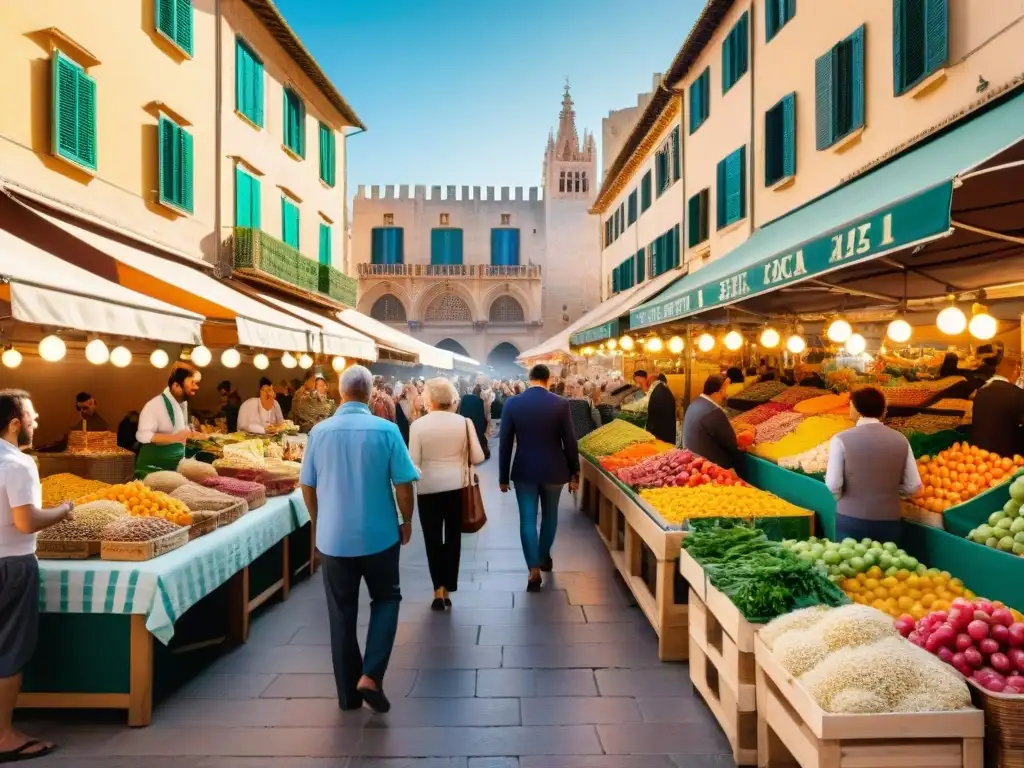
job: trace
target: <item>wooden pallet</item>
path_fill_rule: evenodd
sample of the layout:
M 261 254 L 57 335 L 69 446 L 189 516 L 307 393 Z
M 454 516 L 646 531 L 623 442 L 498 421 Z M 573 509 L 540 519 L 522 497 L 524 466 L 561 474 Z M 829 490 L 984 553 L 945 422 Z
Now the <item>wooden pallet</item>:
M 152 540 L 141 542 L 115 542 L 105 541 L 101 543 L 100 555 L 101 559 L 119 561 L 144 561 L 153 559 L 183 546 L 189 542 L 189 527 L 182 527 L 178 530 Z
M 756 672 L 758 765 L 763 766 L 799 765 L 804 768 L 982 768 L 984 764 L 984 713 L 974 709 L 949 712 L 874 714 L 833 714 L 823 711 L 800 684 L 781 666 L 761 639 L 755 641 Z

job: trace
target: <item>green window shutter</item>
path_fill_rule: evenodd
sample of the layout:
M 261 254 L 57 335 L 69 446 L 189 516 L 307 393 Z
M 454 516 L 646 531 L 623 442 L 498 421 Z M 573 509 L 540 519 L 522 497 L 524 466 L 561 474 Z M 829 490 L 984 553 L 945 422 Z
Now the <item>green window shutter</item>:
M 700 79 L 698 78 L 691 86 L 689 93 L 689 131 L 691 135 L 696 131 L 700 124 Z
M 723 94 L 730 89 L 734 81 L 733 67 L 735 42 L 733 33 L 731 30 L 723 42 L 722 53 L 722 88 Z
M 293 90 L 286 88 L 284 92 L 284 125 L 285 145 L 300 157 L 305 158 L 305 110 L 304 103 L 299 95 Z
M 385 264 L 384 228 L 373 228 L 371 235 L 371 264 Z
M 649 170 L 644 176 L 641 183 L 641 213 L 645 212 L 651 205 L 651 188 L 652 184 L 651 171 Z
M 716 228 L 720 229 L 726 225 L 726 169 L 727 159 L 719 162 L 716 167 Z
M 334 134 L 328 126 L 321 122 L 319 124 L 320 179 L 329 185 L 333 187 L 335 182 Z
M 700 192 L 700 213 L 699 217 L 700 225 L 700 242 L 704 241 L 708 239 L 710 235 L 710 189 L 706 188 Z
M 78 71 L 76 75 L 77 81 L 77 155 L 81 164 L 93 169 L 97 168 L 96 135 L 97 118 L 96 107 L 96 84 L 94 79 L 90 77 L 83 71 Z
M 299 211 L 298 207 L 287 198 L 282 196 L 282 240 L 288 245 L 296 249 L 300 248 L 300 236 L 299 238 L 300 226 Z
M 817 59 L 815 63 L 815 105 L 816 127 L 816 149 L 823 150 L 834 144 L 833 98 L 834 54 L 831 50 Z
M 261 208 L 262 204 L 261 193 L 261 181 L 257 178 L 251 177 L 250 185 L 251 195 L 250 199 L 251 221 L 251 226 L 256 229 L 261 229 Z
M 681 232 L 680 225 L 676 224 L 673 228 L 672 233 L 672 268 L 678 267 L 680 263 L 681 241 Z
M 925 75 L 931 74 L 945 65 L 948 60 L 948 0 L 925 0 Z
M 863 126 L 865 122 L 865 88 L 864 75 L 865 71 L 864 58 L 864 32 L 865 28 L 861 25 L 849 38 L 851 50 L 850 55 L 849 95 L 850 123 L 847 131 L 851 131 Z
M 177 205 L 180 195 L 179 178 L 178 169 L 180 165 L 180 143 L 178 137 L 178 126 L 162 115 L 159 120 L 158 131 L 159 142 L 158 151 L 159 186 L 161 202 Z
M 189 132 L 179 128 L 180 154 L 180 166 L 179 170 L 180 178 L 179 187 L 181 192 L 180 201 L 181 207 L 190 213 L 194 213 L 194 161 L 193 138 Z
M 738 58 L 735 75 L 737 81 L 747 73 L 749 66 L 749 10 L 741 16 L 736 28 L 737 40 L 736 46 Z
M 191 0 L 176 0 L 175 15 L 175 32 L 174 39 L 180 48 L 190 56 L 193 55 L 193 8 Z
M 59 51 L 55 51 L 51 64 L 52 77 L 51 92 L 52 109 L 51 116 L 51 153 L 80 165 L 95 170 L 97 166 L 96 132 L 97 128 L 97 105 L 95 80 L 87 75 L 84 70 Z
M 796 175 L 796 119 L 795 100 L 796 96 L 795 92 L 786 96 L 782 101 L 781 139 L 782 143 L 782 168 L 783 178 Z
M 678 126 L 673 129 L 672 136 L 672 178 L 673 182 L 679 180 L 681 175 L 680 140 L 680 130 Z
M 245 228 L 252 227 L 252 197 L 251 184 L 253 178 L 236 166 L 235 179 L 235 226 Z
M 175 22 L 174 18 L 176 5 L 176 0 L 155 0 L 156 28 L 170 39 L 176 42 L 175 26 Z
M 645 262 L 645 254 L 644 249 L 641 248 L 635 255 L 635 262 L 636 278 L 638 283 L 642 283 L 646 279 L 645 270 L 646 265 Z
M 331 255 L 331 229 L 330 225 L 324 222 L 320 222 L 319 229 L 319 247 L 318 260 L 320 264 L 330 266 L 332 262 Z
M 905 20 L 908 4 L 913 0 L 893 0 L 893 60 L 894 94 L 898 96 L 906 90 L 907 74 L 905 70 L 906 58 L 904 50 L 904 37 L 906 33 L 906 25 Z
M 264 123 L 263 104 L 263 65 L 256 55 L 241 38 L 236 38 L 236 109 L 247 118 L 259 127 L 263 127 Z
M 745 216 L 745 147 L 741 147 L 726 159 L 725 176 L 726 195 L 725 204 L 725 210 L 726 224 L 730 224 L 740 220 Z
M 688 246 L 693 247 L 700 242 L 700 192 L 688 199 L 687 211 Z
M 766 43 L 771 41 L 778 32 L 780 28 L 780 0 L 766 0 L 764 7 L 765 9 L 765 23 Z
M 619 268 L 615 267 L 612 271 L 612 293 L 619 293 Z

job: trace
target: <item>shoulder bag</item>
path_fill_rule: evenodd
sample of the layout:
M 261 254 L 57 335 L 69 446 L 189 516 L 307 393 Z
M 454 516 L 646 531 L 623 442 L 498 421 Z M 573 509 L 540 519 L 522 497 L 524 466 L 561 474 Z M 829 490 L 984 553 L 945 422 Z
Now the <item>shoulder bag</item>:
M 465 460 L 463 464 L 464 478 L 463 486 L 461 490 L 461 529 L 463 533 L 475 533 L 482 529 L 487 520 L 477 474 L 473 470 L 471 452 L 471 423 L 469 419 L 464 419 L 466 430 L 466 441 Z

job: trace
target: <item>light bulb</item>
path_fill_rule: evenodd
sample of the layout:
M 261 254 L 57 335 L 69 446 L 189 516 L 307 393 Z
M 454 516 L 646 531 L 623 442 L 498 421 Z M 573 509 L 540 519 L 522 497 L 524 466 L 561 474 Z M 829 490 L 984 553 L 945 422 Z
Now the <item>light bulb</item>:
M 313 358 L 307 354 L 303 352 L 298 359 L 298 363 L 299 367 L 305 370 L 310 368 L 313 364 Z
M 191 353 L 191 362 L 200 367 L 204 367 L 210 364 L 212 360 L 212 353 L 207 347 L 200 345 L 201 346 L 194 347 Z
M 806 349 L 806 344 L 803 338 L 794 334 L 787 339 L 786 345 L 789 352 L 795 355 L 801 354 Z
M 119 346 L 110 351 L 110 361 L 113 366 L 120 368 L 125 368 L 132 362 L 132 354 L 130 350 L 123 346 Z
M 776 348 L 780 342 L 780 334 L 776 329 L 769 327 L 762 332 L 760 339 L 761 346 L 770 349 Z
M 713 336 L 707 333 L 702 334 L 698 340 L 698 348 L 703 352 L 708 352 L 712 350 L 715 345 L 715 340 Z
M 634 342 L 632 338 L 628 335 L 623 335 L 619 340 L 619 345 L 623 350 L 628 351 L 632 350 L 634 347 Z
M 737 331 L 733 330 L 727 333 L 723 341 L 727 349 L 731 351 L 735 351 L 741 348 L 743 344 L 743 336 Z
M 340 373 L 345 369 L 347 362 L 345 358 L 340 356 L 337 356 L 332 359 L 332 367 L 334 371 Z
M 4 350 L 0 358 L 4 366 L 11 369 L 16 368 L 21 364 L 23 358 L 21 353 L 17 349 L 9 348 Z
M 290 369 L 295 368 L 297 364 L 295 357 L 291 353 L 286 351 L 283 354 L 281 358 L 281 363 L 283 367 Z
M 617 346 L 617 341 L 613 338 L 607 340 L 607 346 L 609 350 L 615 350 Z
M 266 354 L 260 353 L 255 355 L 253 359 L 253 365 L 259 370 L 266 370 L 269 366 L 269 359 Z
M 85 356 L 87 361 L 95 365 L 101 365 L 107 363 L 110 357 L 109 351 L 105 343 L 99 339 L 93 339 L 85 346 Z
M 220 358 L 220 361 L 223 366 L 227 368 L 235 368 L 241 363 L 241 356 L 237 349 L 230 348 L 223 351 Z
M 967 327 L 967 321 L 966 317 L 961 309 L 955 305 L 951 305 L 940 312 L 937 317 L 936 323 L 939 330 L 943 333 L 949 335 L 958 335 L 964 332 Z
M 685 342 L 680 336 L 673 336 L 668 343 L 668 349 L 673 354 L 680 354 L 685 348 Z
M 864 352 L 866 348 L 866 341 L 862 335 L 854 332 L 845 344 L 846 351 L 851 355 L 858 356 Z
M 581 349 L 581 354 L 586 357 L 594 355 L 594 350 L 592 346 L 588 346 Z
M 974 315 L 971 319 L 969 325 L 969 331 L 972 337 L 982 340 L 987 340 L 992 338 L 996 335 L 997 329 L 997 321 L 985 311 Z
M 892 341 L 896 343 L 904 343 L 908 341 L 912 334 L 912 329 L 909 323 L 904 318 L 896 318 L 887 326 L 887 337 Z
M 844 343 L 849 340 L 852 334 L 852 329 L 850 325 L 846 320 L 840 319 L 835 319 L 829 326 L 827 330 L 827 336 L 830 341 L 837 343 Z
M 66 351 L 66 346 L 64 341 L 56 335 L 51 335 L 42 339 L 39 344 L 38 349 L 39 354 L 42 359 L 48 362 L 56 362 L 61 360 L 65 357 Z
M 156 368 L 161 369 L 166 367 L 169 363 L 169 356 L 167 352 L 161 349 L 156 349 L 151 354 L 149 359 L 151 364 Z
M 664 345 L 660 337 L 654 336 L 647 339 L 645 347 L 648 352 L 654 353 L 658 353 L 662 351 L 664 347 Z

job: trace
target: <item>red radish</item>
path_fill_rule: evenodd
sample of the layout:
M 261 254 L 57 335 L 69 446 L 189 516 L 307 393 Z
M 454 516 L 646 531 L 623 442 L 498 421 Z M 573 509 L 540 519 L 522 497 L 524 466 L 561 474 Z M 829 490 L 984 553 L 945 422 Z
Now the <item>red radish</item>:
M 979 641 L 987 637 L 989 632 L 989 627 L 986 622 L 979 620 L 975 620 L 970 622 L 967 628 L 968 635 L 974 640 Z
M 968 648 L 963 653 L 968 664 L 975 668 L 980 668 L 983 663 L 983 658 L 981 652 L 975 648 Z
M 907 638 L 910 642 L 919 647 L 924 647 L 925 641 L 922 636 L 920 632 L 916 631 L 912 631 Z
M 1003 692 L 1006 686 L 1005 680 L 999 677 L 989 677 L 981 684 L 988 690 L 995 692 Z
M 1012 613 L 1005 608 L 998 608 L 993 611 L 991 615 L 993 622 L 1008 627 L 1014 623 Z
M 965 608 L 973 610 L 974 604 L 969 600 L 965 598 L 961 597 L 956 597 L 952 603 L 952 607 L 957 608 Z
M 969 667 L 969 665 L 967 664 L 965 656 L 963 652 L 956 652 L 952 657 L 950 663 L 959 670 L 962 667 Z
M 1012 648 L 1005 653 L 1018 670 L 1024 671 L 1024 649 Z
M 903 637 L 907 637 L 913 631 L 915 626 L 914 619 L 908 615 L 905 614 L 898 619 L 894 624 L 894 625 L 897 630 Z
M 924 649 L 931 653 L 936 653 L 940 646 L 938 638 L 934 633 L 933 635 L 928 636 L 924 643 Z
M 933 625 L 938 624 L 945 622 L 948 618 L 948 613 L 943 610 L 932 612 L 929 617 Z
M 983 621 L 987 623 L 991 623 L 991 616 L 983 610 L 976 609 L 973 614 L 973 619 Z
M 1000 644 L 1001 647 L 1006 647 L 1009 643 L 1009 629 L 1004 624 L 994 623 L 990 627 L 990 637 Z
M 968 635 L 964 633 L 961 633 L 956 636 L 955 643 L 957 650 L 961 652 L 974 645 L 974 640 Z
M 948 664 L 952 663 L 954 654 L 950 648 L 945 646 L 942 646 L 938 648 L 936 655 L 939 659 Z
M 978 643 L 978 647 L 981 653 L 988 656 L 999 653 L 1001 647 L 998 642 L 991 638 L 984 638 Z
M 1006 655 L 996 652 L 991 655 L 990 662 L 993 668 L 998 672 L 1005 674 L 1009 673 L 1012 669 L 1011 663 Z
M 941 625 L 933 631 L 932 636 L 936 638 L 936 642 L 941 646 L 952 647 L 955 641 L 956 635 L 955 630 L 946 624 Z
M 1009 627 L 1009 641 L 1012 646 L 1018 648 L 1024 648 L 1024 623 L 1020 622 L 1016 622 Z
M 995 609 L 993 605 L 990 601 L 983 599 L 979 599 L 974 601 L 974 609 L 983 611 L 987 614 L 991 615 Z
M 971 620 L 973 615 L 973 609 L 965 609 L 954 608 L 950 611 L 948 621 L 959 632 L 964 632 Z

